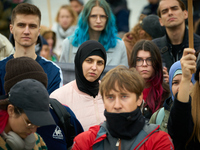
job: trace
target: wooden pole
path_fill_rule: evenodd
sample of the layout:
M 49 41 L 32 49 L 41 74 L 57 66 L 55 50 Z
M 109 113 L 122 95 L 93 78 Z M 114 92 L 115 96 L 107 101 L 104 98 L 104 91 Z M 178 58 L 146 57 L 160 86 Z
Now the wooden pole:
M 51 7 L 50 0 L 47 0 L 48 9 L 49 21 L 49 25 L 50 29 L 52 26 L 52 22 L 51 11 Z
M 194 48 L 194 41 L 193 32 L 194 34 L 193 29 L 193 0 L 188 0 L 188 19 L 189 33 L 189 48 Z

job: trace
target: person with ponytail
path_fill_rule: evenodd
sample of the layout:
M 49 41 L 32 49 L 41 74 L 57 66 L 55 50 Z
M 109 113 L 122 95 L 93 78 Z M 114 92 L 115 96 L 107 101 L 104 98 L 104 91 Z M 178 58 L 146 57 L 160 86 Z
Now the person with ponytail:
M 139 40 L 135 45 L 132 52 L 130 62 L 130 68 L 135 67 L 136 69 L 145 81 L 145 87 L 143 91 L 143 95 L 144 103 L 142 110 L 144 116 L 148 119 L 150 119 L 151 115 L 161 107 L 162 107 L 165 99 L 169 96 L 170 92 L 168 84 L 167 85 L 164 81 L 163 83 L 163 69 L 161 57 L 160 52 L 158 48 L 152 41 L 148 40 Z
M 196 62 L 195 50 L 190 48 L 185 48 L 183 54 L 183 55 L 180 61 L 181 62 L 182 74 L 182 78 L 179 89 L 178 93 L 175 96 L 173 105 L 171 109 L 168 124 L 168 132 L 172 138 L 174 145 L 176 150 L 195 150 L 200 149 L 200 116 L 199 118 L 200 110 L 200 79 L 199 81 L 200 73 L 200 54 L 199 54 Z M 194 76 L 196 81 L 191 91 L 190 90 L 190 83 L 194 72 Z

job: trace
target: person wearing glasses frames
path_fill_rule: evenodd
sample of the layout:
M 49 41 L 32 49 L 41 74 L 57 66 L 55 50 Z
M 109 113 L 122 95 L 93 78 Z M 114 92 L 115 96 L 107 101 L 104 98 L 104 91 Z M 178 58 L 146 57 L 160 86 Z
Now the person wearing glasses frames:
M 83 43 L 88 40 L 95 40 L 101 43 L 104 47 L 106 51 L 107 55 L 107 65 L 115 66 L 119 65 L 123 65 L 128 66 L 128 62 L 125 44 L 124 43 L 117 35 L 117 31 L 116 27 L 115 18 L 109 5 L 105 0 L 89 0 L 84 6 L 84 8 L 79 16 L 78 26 L 73 35 L 67 38 L 63 41 L 62 48 L 62 53 L 59 61 L 61 62 L 68 63 L 74 63 L 75 54 L 76 54 L 79 46 Z
M 145 81 L 145 87 L 143 91 L 143 93 L 144 105 L 142 109 L 143 111 L 143 115 L 148 119 L 150 119 L 151 115 L 160 108 L 163 104 L 165 99 L 169 96 L 170 92 L 168 84 L 166 84 L 163 80 L 163 69 L 161 57 L 158 47 L 151 41 L 149 40 L 141 40 L 136 43 L 134 47 L 131 55 L 130 68 L 135 67 L 136 69 Z
M 20 150 L 29 149 L 40 150 L 38 149 L 46 150 L 47 147 L 42 138 L 36 132 L 37 128 L 41 126 L 55 125 L 55 122 L 49 110 L 49 96 L 48 92 L 43 84 L 38 81 L 34 79 L 26 79 L 16 83 L 12 88 L 11 88 L 7 98 L 3 100 L 0 100 L 0 119 L 1 117 L 0 124 L 0 149 L 10 150 Z

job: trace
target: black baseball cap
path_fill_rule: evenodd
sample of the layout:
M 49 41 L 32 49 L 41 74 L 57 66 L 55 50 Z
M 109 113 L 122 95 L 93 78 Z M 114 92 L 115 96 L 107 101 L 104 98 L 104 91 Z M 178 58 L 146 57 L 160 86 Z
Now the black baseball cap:
M 10 89 L 9 96 L 9 100 L 11 104 L 20 108 L 24 111 L 28 118 L 34 125 L 41 126 L 51 125 L 55 124 L 55 122 L 49 110 L 49 96 L 48 92 L 43 84 L 38 81 L 34 79 L 25 79 L 23 80 L 18 82 Z

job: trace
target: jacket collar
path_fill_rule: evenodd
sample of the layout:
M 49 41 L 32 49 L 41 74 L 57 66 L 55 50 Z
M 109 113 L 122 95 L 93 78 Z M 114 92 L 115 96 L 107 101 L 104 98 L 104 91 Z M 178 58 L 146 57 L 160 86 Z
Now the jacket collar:
M 182 44 L 187 45 L 188 45 L 188 41 L 187 43 L 188 39 L 188 29 L 185 27 L 184 37 L 182 43 Z M 166 31 L 165 30 L 166 33 L 165 38 L 166 36 L 167 43 L 171 46 L 172 45 L 168 35 Z

